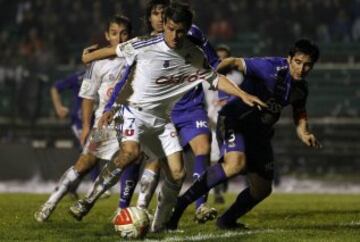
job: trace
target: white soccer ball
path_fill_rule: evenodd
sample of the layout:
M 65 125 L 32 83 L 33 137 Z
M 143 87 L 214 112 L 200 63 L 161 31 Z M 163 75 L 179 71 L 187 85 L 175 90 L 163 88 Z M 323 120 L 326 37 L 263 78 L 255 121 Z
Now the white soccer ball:
M 123 238 L 141 238 L 145 236 L 149 229 L 150 225 L 150 221 L 148 216 L 145 210 L 135 207 L 128 207 L 119 211 L 115 218 L 114 223 L 114 227 L 116 232 Z

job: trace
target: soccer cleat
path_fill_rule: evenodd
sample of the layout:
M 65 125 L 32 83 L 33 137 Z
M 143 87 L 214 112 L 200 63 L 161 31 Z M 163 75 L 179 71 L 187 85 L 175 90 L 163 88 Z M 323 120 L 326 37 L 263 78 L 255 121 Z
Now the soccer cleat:
M 78 200 L 74 205 L 69 208 L 69 212 L 76 220 L 81 221 L 84 216 L 89 212 L 93 205 L 94 204 L 89 203 L 85 200 Z
M 40 208 L 39 210 L 35 212 L 34 217 L 37 222 L 41 223 L 46 221 L 54 210 L 55 208 L 55 204 L 49 203 L 44 203 Z
M 198 223 L 204 223 L 208 221 L 213 220 L 217 217 L 217 211 L 215 208 L 211 208 L 207 206 L 204 204 L 203 204 L 196 210 L 194 220 Z
M 231 222 L 224 222 L 220 219 L 217 219 L 216 224 L 216 225 L 219 229 L 226 230 L 248 230 L 249 228 L 245 225 L 241 223 L 235 222 L 237 221 Z

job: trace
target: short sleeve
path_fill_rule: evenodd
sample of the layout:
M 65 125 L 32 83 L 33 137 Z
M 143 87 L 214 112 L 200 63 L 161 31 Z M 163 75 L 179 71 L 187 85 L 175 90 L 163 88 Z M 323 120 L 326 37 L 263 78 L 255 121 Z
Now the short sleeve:
M 125 59 L 127 63 L 127 65 L 131 66 L 134 62 L 136 58 L 138 52 L 137 49 L 135 49 L 133 45 L 133 41 L 129 41 L 118 45 L 116 49 L 116 52 L 117 56 Z
M 244 74 L 247 76 L 259 78 L 263 79 L 267 79 L 263 77 L 266 77 L 269 73 L 273 72 L 273 66 L 270 60 L 266 58 L 244 58 L 243 60 L 244 70 Z
M 82 73 L 75 73 L 69 76 L 64 79 L 58 80 L 55 82 L 53 86 L 60 92 L 64 91 L 62 90 L 70 89 L 77 85 L 77 84 L 79 80 L 79 75 L 80 77 Z
M 91 66 L 87 68 L 83 80 L 79 93 L 79 97 L 89 99 L 95 100 L 97 96 L 97 92 L 99 87 L 101 83 L 101 81 L 98 62 L 92 62 Z

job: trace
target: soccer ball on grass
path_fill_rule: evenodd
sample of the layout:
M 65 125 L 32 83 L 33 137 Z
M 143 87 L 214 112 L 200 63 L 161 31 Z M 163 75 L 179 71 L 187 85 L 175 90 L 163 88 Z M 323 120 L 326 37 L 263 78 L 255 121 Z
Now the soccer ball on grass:
M 141 238 L 145 236 L 149 229 L 150 225 L 150 221 L 148 216 L 145 210 L 135 207 L 128 207 L 119 211 L 115 218 L 114 223 L 114 227 L 116 232 L 123 238 Z

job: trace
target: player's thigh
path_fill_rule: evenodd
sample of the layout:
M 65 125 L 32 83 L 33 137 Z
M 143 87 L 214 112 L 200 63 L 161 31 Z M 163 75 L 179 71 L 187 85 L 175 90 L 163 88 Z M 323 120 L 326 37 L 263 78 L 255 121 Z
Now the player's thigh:
M 230 177 L 238 174 L 245 171 L 246 167 L 246 157 L 244 152 L 236 151 L 228 151 L 230 152 L 226 152 L 223 158 L 223 168 L 225 173 L 227 177 Z
M 160 139 L 161 146 L 164 153 L 167 157 L 177 152 L 182 151 L 182 147 L 180 144 L 179 138 L 177 134 L 176 130 L 173 124 L 172 123 L 168 123 L 166 124 L 165 124 L 163 129 L 161 133 L 158 136 L 159 141 Z M 161 157 L 163 156 L 158 156 Z

